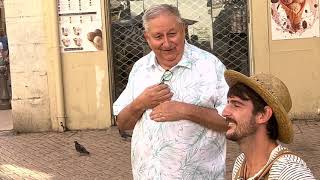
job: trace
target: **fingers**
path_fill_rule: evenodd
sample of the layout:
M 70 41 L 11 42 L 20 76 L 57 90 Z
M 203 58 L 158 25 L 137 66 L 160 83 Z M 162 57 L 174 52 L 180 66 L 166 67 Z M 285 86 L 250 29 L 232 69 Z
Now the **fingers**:
M 154 117 L 165 116 L 167 114 L 168 114 L 169 111 L 167 110 L 171 108 L 171 105 L 172 101 L 166 101 L 162 103 L 161 103 L 157 106 L 153 108 L 152 109 L 151 113 L 149 114 L 153 116 L 154 115 L 156 116 Z
M 150 118 L 153 120 L 158 119 L 163 115 L 161 113 L 157 113 L 153 111 L 150 113 Z
M 146 88 L 148 89 L 152 89 L 157 87 L 158 85 L 159 87 L 159 84 L 156 84 L 152 85 Z
M 161 85 L 152 86 L 154 87 L 150 90 L 152 91 L 151 94 L 152 97 L 150 98 L 153 99 L 158 103 L 165 102 L 163 101 L 170 100 L 173 95 L 173 94 L 170 90 L 169 86 L 165 84 L 161 84 Z
M 139 97 L 140 100 L 144 105 L 146 109 L 152 108 L 156 106 L 165 101 L 170 101 L 173 95 L 173 94 L 170 90 L 169 86 L 165 84 L 156 84 L 146 88 Z
M 156 84 L 150 87 L 154 88 L 155 91 L 161 91 L 166 89 L 170 90 L 169 86 L 166 84 Z
M 158 112 L 158 113 L 153 111 L 150 115 L 151 120 L 158 121 L 156 122 L 166 121 L 166 117 L 165 113 Z
M 169 86 L 165 84 L 161 84 L 160 86 L 159 84 L 157 88 L 156 86 L 156 90 L 158 93 L 158 95 L 159 97 L 164 96 L 168 94 L 172 94 L 171 93 Z
M 168 87 L 168 85 L 161 83 L 163 84 L 155 84 L 148 87 L 146 88 L 149 89 L 154 89 L 158 88 L 159 89 L 160 88 L 165 89 L 163 88 Z
M 173 93 L 171 92 L 168 93 L 159 97 L 158 102 L 161 103 L 165 102 L 166 101 L 170 101 L 173 95 Z

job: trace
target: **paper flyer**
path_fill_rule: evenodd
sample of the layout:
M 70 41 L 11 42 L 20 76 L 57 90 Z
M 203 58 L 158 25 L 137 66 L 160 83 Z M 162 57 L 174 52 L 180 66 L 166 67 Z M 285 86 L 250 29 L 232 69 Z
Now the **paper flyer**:
M 101 13 L 100 0 L 58 0 L 59 29 L 60 35 L 61 51 L 66 53 L 67 52 L 77 52 L 94 51 L 98 51 L 103 49 L 102 33 L 102 26 Z

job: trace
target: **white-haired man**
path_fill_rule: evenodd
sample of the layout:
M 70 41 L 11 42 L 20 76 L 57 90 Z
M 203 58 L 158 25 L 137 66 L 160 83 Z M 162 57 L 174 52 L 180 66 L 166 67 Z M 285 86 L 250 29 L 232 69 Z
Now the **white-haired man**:
M 143 18 L 143 23 L 145 31 L 144 35 L 152 51 L 135 63 L 130 73 L 126 88 L 114 104 L 114 113 L 117 117 L 117 124 L 120 130 L 133 129 L 131 155 L 133 175 L 134 179 L 224 179 L 225 173 L 225 160 L 226 150 L 224 133 L 227 127 L 225 120 L 220 114 L 226 103 L 226 96 L 228 88 L 223 76 L 226 67 L 215 56 L 192 45 L 187 43 L 185 39 L 185 26 L 177 8 L 166 4 L 162 4 L 151 7 L 145 12 Z

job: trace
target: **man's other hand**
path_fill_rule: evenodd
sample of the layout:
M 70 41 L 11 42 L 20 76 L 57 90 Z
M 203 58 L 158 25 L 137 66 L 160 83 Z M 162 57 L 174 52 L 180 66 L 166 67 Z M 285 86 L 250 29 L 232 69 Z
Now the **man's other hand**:
M 136 100 L 143 106 L 145 110 L 147 109 L 151 109 L 166 101 L 170 101 L 173 95 L 173 94 L 167 84 L 156 84 L 146 88 L 137 98 Z
M 183 103 L 175 101 L 166 101 L 153 108 L 151 114 L 150 113 L 150 118 L 155 121 L 161 122 L 162 121 L 174 121 L 181 120 L 183 117 Z

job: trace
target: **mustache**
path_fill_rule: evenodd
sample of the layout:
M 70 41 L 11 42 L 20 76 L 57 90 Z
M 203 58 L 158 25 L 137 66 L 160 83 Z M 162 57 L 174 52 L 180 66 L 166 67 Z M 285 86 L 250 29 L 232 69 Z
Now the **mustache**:
M 228 122 L 231 122 L 237 124 L 237 123 L 234 119 L 230 118 L 226 118 L 227 123 Z

